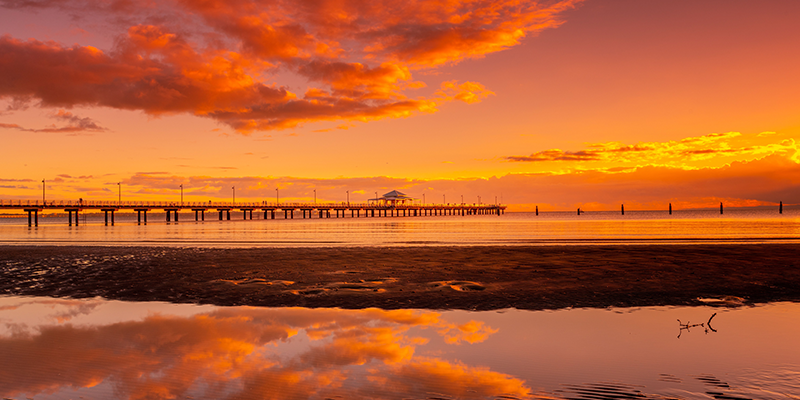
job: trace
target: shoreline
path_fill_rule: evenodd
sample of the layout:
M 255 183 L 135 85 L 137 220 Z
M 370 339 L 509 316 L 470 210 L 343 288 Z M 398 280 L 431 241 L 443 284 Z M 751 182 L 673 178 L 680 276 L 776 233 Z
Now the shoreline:
M 800 300 L 800 244 L 761 243 L 757 244 L 632 244 L 473 246 L 223 248 L 90 246 L 0 245 L 0 294 L 83 298 L 98 296 L 115 300 L 279 307 L 283 306 L 396 309 L 401 308 L 487 310 L 511 308 L 537 310 L 582 307 L 596 308 L 710 304 L 697 298 L 723 299 L 711 305 L 733 305 Z
M 800 245 L 800 237 L 788 236 L 754 237 L 719 238 L 713 237 L 680 237 L 658 238 L 649 237 L 603 238 L 557 238 L 497 240 L 493 242 L 483 240 L 472 242 L 427 241 L 423 240 L 374 244 L 337 241 L 260 240 L 241 241 L 224 240 L 212 241 L 175 240 L 168 241 L 160 240 L 130 240 L 76 241 L 56 239 L 48 240 L 38 240 L 34 243 L 27 239 L 0 240 L 0 249 L 17 247 L 34 248 L 44 247 L 67 248 L 159 248 L 182 249 L 229 249 L 234 250 L 251 249 L 330 249 L 334 248 L 345 249 L 380 249 L 436 247 L 472 248 L 479 247 L 561 247 L 584 246 L 682 246 L 705 245 L 768 245 L 772 244 L 791 245 Z

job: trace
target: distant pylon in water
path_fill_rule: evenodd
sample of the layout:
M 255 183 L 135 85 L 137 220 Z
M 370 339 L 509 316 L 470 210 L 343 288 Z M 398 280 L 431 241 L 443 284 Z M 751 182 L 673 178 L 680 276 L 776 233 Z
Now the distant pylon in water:
M 624 204 L 621 204 L 621 215 L 624 215 L 625 213 Z
M 723 204 L 724 203 L 720 202 L 720 214 L 723 214 Z
M 669 203 L 669 215 L 672 215 L 672 205 L 673 204 Z
M 538 216 L 539 214 L 538 206 L 536 206 L 535 211 L 535 215 Z
M 780 202 L 779 209 L 779 213 L 782 214 L 783 212 L 783 205 L 781 200 Z

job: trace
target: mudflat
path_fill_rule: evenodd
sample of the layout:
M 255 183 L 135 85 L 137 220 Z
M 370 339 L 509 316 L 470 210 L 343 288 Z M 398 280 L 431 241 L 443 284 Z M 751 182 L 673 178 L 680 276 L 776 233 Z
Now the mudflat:
M 271 248 L 227 249 L 201 248 L 47 246 L 0 246 L 0 294 L 82 298 L 100 296 L 110 299 L 134 301 L 159 301 L 229 305 L 365 308 L 374 307 L 387 309 L 408 308 L 485 310 L 512 308 L 537 310 L 570 307 L 614 307 L 701 304 L 712 298 L 716 304 L 743 304 L 776 301 L 800 301 L 800 244 L 693 244 L 677 245 L 497 246 L 452 247 Z

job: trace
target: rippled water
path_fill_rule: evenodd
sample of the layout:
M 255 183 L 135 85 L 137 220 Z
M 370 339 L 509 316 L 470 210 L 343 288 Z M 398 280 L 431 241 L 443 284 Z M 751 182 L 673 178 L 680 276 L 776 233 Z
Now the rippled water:
M 220 221 L 212 214 L 203 222 L 195 222 L 191 213 L 184 214 L 180 222 L 165 223 L 161 215 L 149 215 L 149 224 L 136 224 L 136 215 L 117 215 L 116 225 L 104 226 L 102 214 L 88 214 L 88 219 L 81 226 L 68 226 L 65 217 L 41 218 L 39 227 L 28 227 L 25 218 L 0 218 L 0 244 L 16 244 L 193 245 L 234 247 L 239 246 L 341 246 L 444 245 L 508 245 L 557 243 L 561 244 L 613 242 L 617 243 L 688 242 L 704 241 L 723 242 L 800 241 L 800 210 L 787 209 L 780 215 L 776 210 L 754 209 L 729 209 L 722 215 L 716 210 L 675 211 L 672 216 L 663 211 L 627 211 L 624 216 L 616 212 L 588 212 L 579 216 L 575 213 L 507 213 L 501 216 L 459 216 L 356 218 L 303 219 L 299 213 L 294 219 L 284 220 L 282 214 L 275 220 L 254 219 L 242 221 L 240 214 L 233 214 L 231 221 Z
M 613 399 L 626 398 L 655 399 L 796 399 L 800 397 L 799 304 L 779 303 L 753 307 L 656 307 L 637 309 L 576 309 L 541 312 L 510 310 L 493 312 L 226 307 L 43 298 L 1 297 L 0 302 L 0 397 L 16 399 L 119 398 L 344 399 L 516 399 L 541 398 Z

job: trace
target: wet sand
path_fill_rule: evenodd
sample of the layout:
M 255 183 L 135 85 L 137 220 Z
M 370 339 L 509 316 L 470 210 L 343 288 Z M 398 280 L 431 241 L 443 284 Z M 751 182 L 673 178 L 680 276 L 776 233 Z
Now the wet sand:
M 800 301 L 800 245 L 794 244 L 696 245 L 627 245 L 492 247 L 300 248 L 220 249 L 133 247 L 0 246 L 0 294 L 83 298 L 99 296 L 110 299 L 134 301 L 160 301 L 230 305 L 363 308 L 367 307 L 486 310 L 512 308 L 537 310 L 570 307 L 615 307 L 704 304 L 698 298 L 728 298 L 719 304 L 757 303 L 773 301 Z

